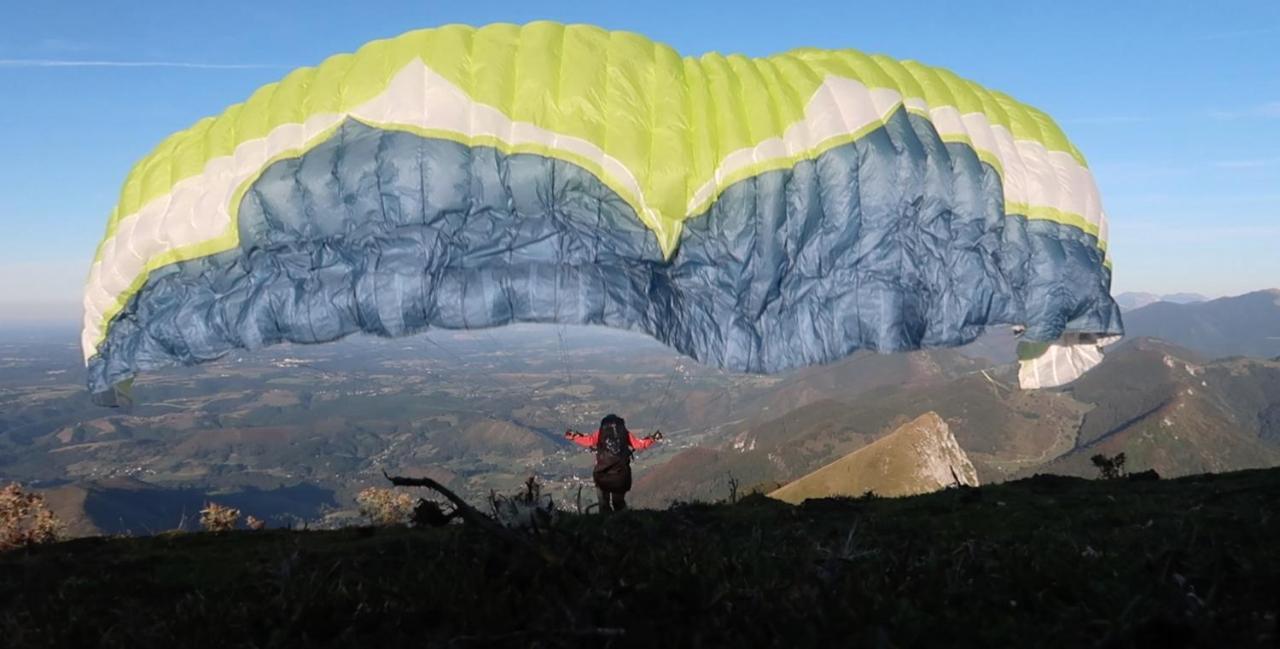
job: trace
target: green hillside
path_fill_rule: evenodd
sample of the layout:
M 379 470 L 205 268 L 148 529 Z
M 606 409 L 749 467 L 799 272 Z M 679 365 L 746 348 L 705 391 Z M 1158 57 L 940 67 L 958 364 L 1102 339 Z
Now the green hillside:
M 91 538 L 0 555 L 0 636 L 8 647 L 275 647 L 508 646 L 512 647 L 795 646 L 927 647 L 944 638 L 953 647 L 1227 647 L 1276 646 L 1280 557 L 1273 545 L 1280 532 L 1280 469 L 1159 481 L 1100 481 L 1047 477 L 899 499 L 818 500 L 796 507 L 758 496 L 730 505 L 693 505 L 600 518 L 568 516 L 519 547 L 472 527 L 178 534 L 147 538 Z

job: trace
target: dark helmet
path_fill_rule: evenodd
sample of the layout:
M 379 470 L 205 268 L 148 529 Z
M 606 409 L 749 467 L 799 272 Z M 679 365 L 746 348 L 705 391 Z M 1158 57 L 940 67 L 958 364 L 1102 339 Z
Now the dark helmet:
M 600 427 L 601 429 L 605 428 L 611 424 L 615 424 L 625 429 L 625 421 L 616 414 L 610 413 L 604 417 L 601 421 Z

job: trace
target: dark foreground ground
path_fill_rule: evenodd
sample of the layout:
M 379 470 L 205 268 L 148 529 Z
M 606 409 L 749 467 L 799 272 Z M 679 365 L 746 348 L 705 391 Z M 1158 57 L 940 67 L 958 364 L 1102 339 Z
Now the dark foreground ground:
M 1165 481 L 1118 480 L 1099 482 L 1049 477 L 907 499 L 826 500 L 795 508 L 755 496 L 732 505 L 693 505 L 600 518 L 569 516 L 522 548 L 476 528 L 353 529 L 331 532 L 278 531 L 81 540 L 0 555 L 0 647 L 379 647 L 410 646 L 986 647 L 1277 646 L 1280 593 L 1280 469 Z

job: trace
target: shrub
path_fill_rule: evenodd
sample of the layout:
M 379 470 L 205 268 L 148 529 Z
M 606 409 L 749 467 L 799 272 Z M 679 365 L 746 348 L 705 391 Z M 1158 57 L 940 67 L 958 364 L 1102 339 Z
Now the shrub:
M 47 507 L 42 496 L 26 492 L 16 482 L 0 489 L 0 551 L 4 551 L 41 543 L 45 543 L 58 540 L 63 525 Z
M 201 511 L 201 525 L 205 531 L 214 532 L 228 531 L 234 529 L 239 519 L 241 512 L 237 509 L 210 502 Z
M 1091 461 L 1094 466 L 1098 468 L 1101 479 L 1114 479 L 1122 477 L 1126 474 L 1124 467 L 1126 458 L 1123 452 L 1111 457 L 1109 457 L 1099 454 L 1092 456 Z
M 360 513 L 371 521 L 375 525 L 384 526 L 404 524 L 408 523 L 418 502 L 410 495 L 385 488 L 370 487 L 363 490 L 357 495 L 356 500 L 360 507 Z

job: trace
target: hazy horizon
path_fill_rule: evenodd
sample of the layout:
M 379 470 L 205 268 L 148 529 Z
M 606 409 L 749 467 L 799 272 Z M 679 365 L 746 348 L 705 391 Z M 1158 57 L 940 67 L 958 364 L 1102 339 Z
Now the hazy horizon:
M 77 302 L 32 301 L 28 302 L 11 301 L 0 298 L 0 328 L 8 326 L 21 326 L 64 325 L 79 329 L 83 313 L 81 305 Z M 1113 291 L 1114 297 L 1127 293 L 1144 293 L 1164 296 L 1181 293 L 1192 293 L 1200 295 L 1210 300 L 1228 297 L 1233 297 L 1259 291 L 1280 289 L 1280 280 L 1267 285 L 1260 284 L 1256 287 L 1236 293 L 1215 294 L 1192 290 L 1153 291 L 1149 290 Z

